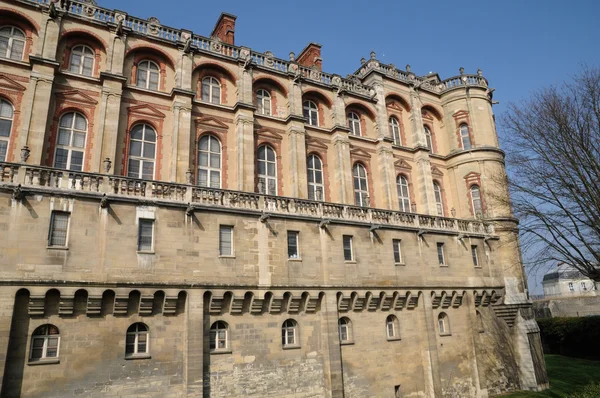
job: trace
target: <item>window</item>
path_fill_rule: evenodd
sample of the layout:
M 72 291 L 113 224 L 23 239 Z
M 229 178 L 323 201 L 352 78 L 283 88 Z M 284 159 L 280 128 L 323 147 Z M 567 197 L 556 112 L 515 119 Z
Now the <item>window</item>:
M 233 256 L 233 226 L 224 226 L 220 226 L 219 243 L 219 250 L 220 256 Z
M 215 77 L 209 76 L 202 79 L 201 88 L 201 95 L 202 101 L 217 104 L 221 104 L 221 84 Z
M 317 156 L 311 153 L 307 160 L 307 168 L 308 190 L 308 198 L 311 200 L 325 200 L 324 194 L 323 173 L 323 168 L 321 159 Z
M 276 160 L 275 151 L 269 146 L 263 145 L 258 148 L 258 192 L 260 193 L 272 195 L 277 195 L 277 183 Z
M 580 282 L 580 284 L 581 290 L 586 291 L 588 290 L 585 282 L 581 281 L 583 282 Z
M 267 90 L 261 89 L 257 91 L 257 109 L 260 114 L 267 115 L 271 116 L 271 96 L 270 94 Z
M 401 385 L 396 385 L 394 388 L 394 398 L 401 398 L 402 396 Z
M 443 312 L 439 314 L 438 319 L 438 324 L 439 334 L 442 335 L 449 335 L 450 333 L 450 328 L 448 316 L 444 313 Z
M 478 185 L 472 185 L 470 189 L 473 213 L 475 216 L 482 215 L 483 211 L 482 210 L 482 205 L 481 194 L 480 189 Z
M 401 240 L 397 239 L 392 239 L 393 246 L 394 260 L 395 264 L 402 264 L 402 263 Z
M 59 352 L 60 338 L 59 329 L 53 325 L 47 324 L 39 327 L 33 332 L 32 336 L 29 360 L 31 362 L 51 359 L 55 359 L 59 357 Z
M 145 355 L 149 353 L 149 329 L 145 324 L 141 323 L 135 323 L 128 328 L 126 338 L 126 357 L 130 357 L 140 355 Z
M 287 240 L 288 258 L 291 259 L 299 259 L 299 232 L 295 231 L 288 231 L 287 236 Z
M 344 257 L 345 261 L 354 261 L 353 244 L 353 237 L 349 235 L 343 235 L 343 245 Z
M 210 329 L 210 351 L 220 351 L 229 349 L 228 334 L 228 324 L 222 321 L 218 321 L 213 323 Z
M 95 54 L 93 50 L 89 47 L 84 45 L 80 45 L 73 47 L 70 57 L 69 71 L 75 73 L 87 76 L 92 76 L 93 72 L 94 60 Z
M 569 291 L 573 292 L 574 290 L 574 286 L 572 282 L 569 282 L 568 285 Z
M 389 315 L 386 319 L 386 328 L 387 338 L 390 339 L 397 339 L 400 337 L 399 334 L 399 323 L 397 317 L 393 315 Z
M 460 134 L 462 146 L 465 150 L 471 149 L 471 142 L 468 125 L 464 124 L 463 124 L 461 125 L 460 126 Z
M 297 337 L 297 325 L 296 321 L 292 319 L 288 319 L 283 323 L 282 328 L 282 346 L 286 347 L 287 346 L 298 346 Z
M 318 108 L 316 104 L 312 101 L 307 100 L 303 102 L 303 113 L 304 117 L 308 123 L 308 124 L 313 126 L 317 126 L 319 125 L 318 120 Z
M 432 138 L 432 134 L 428 126 L 424 126 L 424 129 L 426 141 L 426 145 L 429 150 L 430 153 L 434 153 L 433 148 Z
M 389 120 L 389 125 L 390 135 L 391 135 L 393 139 L 394 145 L 402 145 L 401 138 L 399 121 L 394 117 L 390 117 Z
M 154 179 L 156 142 L 157 136 L 155 130 L 150 126 L 146 124 L 137 125 L 131 130 L 129 148 L 128 177 L 144 179 Z
M 158 90 L 159 86 L 159 81 L 160 77 L 159 68 L 157 64 L 152 61 L 146 60 L 138 63 L 137 70 L 137 75 L 136 86 L 139 87 L 151 90 Z
M 347 115 L 348 128 L 349 126 L 350 130 L 350 134 L 357 136 L 361 136 L 361 127 L 360 118 L 357 113 L 351 112 Z
M 8 102 L 0 98 L 0 162 L 6 161 L 7 154 L 10 134 L 11 134 L 14 111 L 12 105 Z
M 70 112 L 63 115 L 60 119 L 54 163 L 54 167 L 64 169 L 75 171 L 83 171 L 84 151 L 88 126 L 86 118 L 81 114 L 77 112 Z
M 154 220 L 148 219 L 139 219 L 138 240 L 138 251 L 153 252 L 153 238 Z
M 22 60 L 24 52 L 26 36 L 20 29 L 12 26 L 5 26 L 0 28 L 0 57 L 16 60 Z
M 68 228 L 70 214 L 66 212 L 53 211 L 51 215 L 51 219 L 48 245 L 58 247 L 67 247 Z
M 444 243 L 437 242 L 437 249 L 438 261 L 440 265 L 446 265 L 444 254 Z
M 471 245 L 471 252 L 472 256 L 473 264 L 475 267 L 479 267 L 480 265 L 479 266 L 478 256 L 477 245 Z
M 399 200 L 399 205 L 400 211 L 405 212 L 411 212 L 410 202 L 409 187 L 408 181 L 405 176 L 399 175 L 397 178 L 397 189 Z
M 211 135 L 206 135 L 201 137 L 198 144 L 198 185 L 204 187 L 217 188 L 221 188 L 221 146 L 219 140 L 215 137 Z
M 444 216 L 444 212 L 442 194 L 440 186 L 437 182 L 434 182 L 433 185 L 435 199 L 437 211 L 438 216 Z
M 355 204 L 359 206 L 369 206 L 369 199 L 367 178 L 367 174 L 366 170 L 362 164 L 356 163 L 353 168 L 353 176 L 355 199 Z
M 338 320 L 339 336 L 340 342 L 344 343 L 345 342 L 347 343 L 352 341 L 352 330 L 351 323 L 350 319 L 346 317 L 343 317 Z

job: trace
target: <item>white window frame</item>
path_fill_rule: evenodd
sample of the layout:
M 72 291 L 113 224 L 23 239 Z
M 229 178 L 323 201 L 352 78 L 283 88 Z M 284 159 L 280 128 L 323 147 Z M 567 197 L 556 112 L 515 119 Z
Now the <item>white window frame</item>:
M 277 153 L 270 145 L 262 144 L 257 151 L 257 167 L 258 185 L 257 189 L 259 193 L 270 195 L 278 195 L 277 166 Z M 264 162 L 264 168 L 265 174 L 259 174 L 258 171 L 260 169 L 259 165 Z M 269 176 L 269 164 L 273 165 L 274 174 Z M 269 151 L 271 151 L 273 155 L 273 161 L 269 160 Z M 264 148 L 264 158 L 260 157 L 261 148 Z M 262 191 L 259 189 L 261 181 L 263 185 Z M 269 188 L 274 187 L 274 190 Z
M 424 125 L 424 130 L 426 141 L 427 148 L 429 149 L 429 152 L 433 154 L 434 153 L 433 142 L 432 134 L 430 128 L 426 125 Z
M 347 317 L 341 317 L 338 322 L 338 330 L 340 343 L 349 343 L 353 341 L 352 336 L 352 324 L 351 320 Z M 345 339 L 344 337 L 345 334 Z
M 30 347 L 28 361 L 31 362 L 36 362 L 51 361 L 55 360 L 58 361 L 60 357 L 60 329 L 54 325 L 50 324 L 44 324 L 36 328 L 31 337 L 30 342 Z M 42 348 L 42 356 L 39 358 L 33 358 L 34 344 L 34 340 L 43 340 Z M 48 346 L 49 340 L 55 338 L 57 339 L 56 356 L 48 357 Z M 49 334 L 50 327 L 56 328 L 59 334 Z M 46 334 L 34 334 L 39 330 L 44 327 L 46 328 Z
M 400 127 L 399 121 L 396 117 L 392 116 L 390 117 L 389 118 L 389 127 L 391 135 L 392 136 L 394 145 L 402 146 Z
M 478 250 L 478 246 L 476 245 L 471 245 L 471 253 L 474 267 L 481 267 L 480 263 L 479 265 Z
M 315 200 L 322 201 L 326 200 L 325 195 L 324 178 L 323 165 L 322 161 L 319 156 L 313 154 L 309 154 L 307 161 L 307 175 L 313 178 L 311 183 L 308 177 L 308 194 L 309 200 Z M 319 175 L 320 175 L 321 184 L 316 182 Z M 311 161 L 310 163 L 311 158 L 313 167 L 310 167 Z M 320 198 L 318 193 L 320 192 Z M 318 163 L 318 167 L 316 166 Z
M 86 45 L 80 44 L 73 47 L 70 54 L 69 65 L 68 71 L 74 73 L 85 76 L 93 76 L 94 72 L 95 60 L 95 51 L 90 47 Z M 88 74 L 86 73 L 85 62 L 86 58 L 91 59 L 91 66 Z M 74 56 L 79 56 L 79 66 L 73 64 Z M 91 54 L 85 52 L 88 50 Z M 76 68 L 76 70 L 73 69 Z
M 219 257 L 233 257 L 235 252 L 234 249 L 234 227 L 230 225 L 219 225 Z M 230 240 L 230 249 L 229 253 L 225 253 L 223 249 L 223 242 L 222 238 L 224 232 L 227 232 Z
M 471 198 L 471 203 L 474 217 L 475 216 L 476 216 L 483 213 L 483 204 L 481 194 L 481 188 L 476 183 L 469 188 L 469 190 Z M 476 195 L 474 194 L 476 191 Z
M 443 217 L 445 216 L 444 212 L 443 197 L 441 187 L 438 182 L 434 182 L 433 185 L 434 195 L 436 204 L 437 214 L 439 216 Z
M 347 115 L 347 120 L 348 126 L 350 130 L 350 133 L 355 136 L 362 136 L 361 125 L 361 121 L 360 117 L 357 113 L 353 112 L 349 112 Z
M 399 331 L 399 322 L 398 318 L 394 315 L 389 315 L 386 319 L 386 331 L 387 339 L 391 340 L 394 339 L 399 339 L 400 336 Z
M 125 342 L 126 348 L 126 357 L 145 356 L 149 355 L 150 351 L 150 331 L 149 327 L 145 324 L 140 322 L 136 322 L 129 327 L 126 333 L 126 337 L 131 335 L 135 336 L 133 344 L 134 349 L 134 353 L 127 353 L 127 337 Z M 146 348 L 145 352 L 139 352 L 139 336 L 146 334 Z M 145 331 L 139 331 L 139 325 L 143 325 L 146 329 Z M 136 327 L 135 331 L 130 332 L 129 329 L 134 326 Z
M 368 174 L 367 169 L 363 165 L 359 163 L 355 163 L 353 167 L 353 184 L 355 200 L 355 205 L 366 207 L 370 206 L 369 199 Z M 364 172 L 364 178 L 361 174 L 361 170 Z M 358 181 L 358 189 L 356 187 Z
M 300 260 L 301 258 L 300 250 L 299 231 L 287 231 L 287 251 L 288 259 L 293 260 Z M 293 254 L 290 250 L 290 238 L 294 238 L 293 239 L 295 246 L 295 251 L 296 249 L 295 257 Z
M 568 285 L 568 287 L 570 292 L 574 292 L 575 291 L 573 282 L 569 282 Z
M 285 347 L 295 347 L 299 346 L 298 339 L 298 323 L 293 319 L 287 319 L 282 325 L 282 345 L 285 349 Z M 290 337 L 290 331 L 291 333 L 291 340 Z
M 343 240 L 342 238 L 343 245 L 343 249 L 344 261 L 347 262 L 354 262 L 355 260 L 355 256 L 353 246 L 353 236 L 351 235 L 343 235 Z M 346 246 L 347 246 L 346 242 L 350 243 L 348 244 L 349 248 L 350 258 L 348 259 L 346 255 Z
M 4 38 L 8 39 L 6 52 L 4 54 L 0 54 L 0 57 L 10 59 L 21 61 L 24 59 L 26 47 L 26 43 L 27 39 L 26 34 L 22 30 L 17 27 L 9 25 L 0 26 L 0 31 L 5 28 L 12 28 L 10 35 L 0 34 Z M 13 47 L 16 40 L 23 43 L 22 52 L 21 57 L 13 57 Z M 15 32 L 19 32 L 22 36 L 15 35 Z
M 402 253 L 401 240 L 399 239 L 392 239 L 393 250 L 394 254 L 394 263 L 398 265 L 403 263 L 403 257 Z
M 155 220 L 146 218 L 138 218 L 138 230 L 137 247 L 137 251 L 140 252 L 150 253 L 154 252 L 154 248 L 155 226 Z M 150 244 L 150 248 L 142 248 L 142 239 L 143 238 L 142 233 L 143 224 L 147 224 L 146 223 L 150 224 L 152 228 L 151 227 Z
M 440 242 L 437 242 L 436 244 L 438 261 L 441 266 L 447 265 L 446 259 L 444 251 L 444 243 Z
M 410 195 L 410 189 L 409 185 L 408 180 L 403 174 L 399 174 L 397 178 L 397 190 L 399 202 L 399 208 L 401 212 L 411 212 Z
M 204 102 L 220 105 L 222 101 L 222 87 L 220 81 L 216 77 L 212 76 L 205 76 L 201 82 L 201 100 Z M 218 100 L 214 98 L 218 93 Z
M 271 116 L 272 112 L 272 100 L 271 95 L 269 91 L 264 89 L 260 89 L 256 91 L 257 103 L 257 109 L 258 113 L 264 115 Z
M 58 131 L 56 138 L 56 145 L 54 155 L 54 168 L 62 168 L 57 163 L 57 155 L 60 150 L 67 152 L 67 160 L 64 169 L 74 171 L 83 171 L 85 163 L 85 155 L 87 143 L 89 123 L 86 117 L 82 113 L 75 111 L 63 113 L 59 119 Z M 72 169 L 73 165 L 72 162 L 74 152 L 81 152 L 81 170 Z M 78 147 L 73 145 L 75 134 L 84 134 L 84 140 L 83 147 Z M 59 144 L 61 134 L 61 130 L 69 133 L 69 144 Z M 85 130 L 76 129 L 77 116 L 83 118 L 85 122 Z M 61 127 L 63 118 L 72 115 L 71 125 L 67 127 Z
M 0 120 L 8 121 L 8 135 L 4 136 L 0 135 L 0 144 L 5 143 L 5 148 L 4 153 L 0 152 L 0 162 L 5 162 L 9 151 L 10 141 L 10 137 L 12 133 L 12 130 L 14 118 L 14 108 L 12 104 L 8 101 L 3 98 L 0 98 Z M 7 114 L 10 113 L 10 116 L 2 116 L 2 112 L 8 108 L 9 111 L 6 111 Z
M 468 150 L 472 148 L 472 145 L 470 136 L 469 127 L 467 124 L 464 123 L 459 126 L 459 131 L 461 139 L 461 143 L 462 147 L 464 150 Z
M 127 172 L 129 178 L 146 179 L 144 176 L 144 164 L 152 162 L 153 166 L 151 179 L 155 179 L 156 167 L 156 157 L 158 142 L 158 133 L 151 125 L 144 123 L 134 125 L 129 133 Z M 132 142 L 140 142 L 141 147 L 141 151 L 140 155 L 132 155 L 131 150 Z M 146 144 L 154 144 L 154 152 L 151 157 L 146 156 L 145 149 Z M 138 173 L 132 176 L 131 168 L 131 161 L 136 161 L 139 165 Z M 142 131 L 141 130 L 142 137 L 141 139 L 133 138 L 133 131 L 138 128 L 141 127 Z M 154 133 L 154 141 L 151 141 L 146 138 L 146 134 L 148 130 Z
M 582 291 L 587 291 L 588 289 L 586 283 L 583 281 L 580 282 L 580 287 Z
M 438 315 L 438 324 L 439 334 L 442 335 L 449 335 L 451 334 L 450 329 L 449 318 L 447 314 L 443 312 Z
M 316 103 L 310 100 L 304 100 L 303 103 L 303 115 L 309 125 L 319 127 L 319 112 L 318 107 Z
M 198 156 L 197 179 L 197 184 L 200 186 L 220 189 L 222 185 L 222 147 L 218 138 L 211 134 L 201 136 L 198 142 Z M 211 167 L 211 157 L 218 154 L 219 160 L 219 167 Z M 200 172 L 205 170 L 207 177 L 205 185 L 201 185 Z M 216 172 L 219 175 L 218 186 L 212 186 L 212 177 Z M 207 161 L 207 165 L 200 165 L 201 156 L 204 152 L 206 155 Z M 208 140 L 207 149 L 203 151 L 201 144 L 203 140 Z M 218 146 L 215 151 L 214 145 Z
M 229 351 L 230 347 L 229 338 L 229 326 L 226 322 L 222 321 L 215 321 L 211 326 L 210 330 L 209 343 L 210 352 Z M 221 332 L 225 333 L 223 338 Z M 225 344 L 221 347 L 221 343 Z
M 136 86 L 142 88 L 155 91 L 159 90 L 161 81 L 160 70 L 160 66 L 155 62 L 151 60 L 145 59 L 137 63 L 136 80 Z M 145 84 L 141 84 L 140 76 L 145 73 Z M 156 82 L 152 82 L 152 75 L 156 73 Z M 156 84 L 156 87 L 153 85 Z M 154 65 L 155 69 L 153 67 Z
M 48 237 L 48 247 L 64 248 L 68 247 L 69 236 L 71 216 L 70 212 L 53 210 L 51 213 L 50 225 Z M 56 216 L 66 216 L 66 223 L 65 234 L 64 245 L 54 244 L 55 239 L 54 235 L 57 231 L 56 226 Z

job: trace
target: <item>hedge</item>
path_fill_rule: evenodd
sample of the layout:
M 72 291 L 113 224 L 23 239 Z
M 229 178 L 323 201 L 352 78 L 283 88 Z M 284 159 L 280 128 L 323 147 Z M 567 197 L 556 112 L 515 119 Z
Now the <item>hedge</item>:
M 541 330 L 541 336 L 545 354 L 556 354 L 574 357 L 593 359 L 600 359 L 600 316 L 591 316 L 589 317 L 553 318 L 541 319 L 537 320 Z
M 587 385 L 582 389 L 568 396 L 570 397 L 567 398 L 596 398 L 600 397 L 600 382 L 596 383 L 592 383 Z

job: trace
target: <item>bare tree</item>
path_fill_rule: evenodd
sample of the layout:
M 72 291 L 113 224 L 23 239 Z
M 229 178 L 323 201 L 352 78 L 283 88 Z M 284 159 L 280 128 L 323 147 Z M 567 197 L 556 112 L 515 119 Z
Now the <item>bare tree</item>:
M 586 68 L 572 80 L 560 87 L 551 87 L 542 89 L 520 104 L 511 104 L 501 120 L 501 127 L 508 145 L 508 167 L 511 178 L 509 183 L 515 215 L 520 219 L 520 236 L 525 256 L 531 266 L 560 262 L 568 263 L 596 282 L 600 282 L 600 68 Z

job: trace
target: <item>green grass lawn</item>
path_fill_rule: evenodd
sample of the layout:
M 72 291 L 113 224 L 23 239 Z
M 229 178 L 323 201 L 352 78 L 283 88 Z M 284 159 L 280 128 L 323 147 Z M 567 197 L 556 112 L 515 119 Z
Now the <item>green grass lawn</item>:
M 539 398 L 543 397 L 562 398 L 582 388 L 588 383 L 600 381 L 600 361 L 593 361 L 582 359 L 572 358 L 556 355 L 546 355 L 545 357 L 548 375 L 550 380 L 550 389 L 540 392 L 520 392 L 504 395 L 503 398 Z

